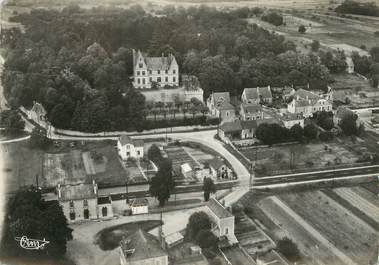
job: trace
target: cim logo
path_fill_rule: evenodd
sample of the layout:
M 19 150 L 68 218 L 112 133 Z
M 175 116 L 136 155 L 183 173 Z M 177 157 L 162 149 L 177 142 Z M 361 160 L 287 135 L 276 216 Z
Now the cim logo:
M 40 250 L 44 249 L 47 244 L 51 242 L 45 240 L 45 237 L 43 240 L 35 239 L 29 239 L 28 237 L 24 236 L 21 237 L 16 237 L 15 240 L 19 242 L 20 247 L 21 247 L 28 250 Z

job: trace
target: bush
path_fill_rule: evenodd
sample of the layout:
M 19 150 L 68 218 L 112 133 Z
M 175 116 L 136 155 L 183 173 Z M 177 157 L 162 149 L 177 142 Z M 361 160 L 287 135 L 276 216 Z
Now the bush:
M 283 24 L 283 16 L 275 12 L 271 12 L 267 14 L 262 16 L 261 18 L 262 20 L 272 24 L 276 26 L 279 26 Z
M 306 27 L 304 25 L 300 25 L 298 29 L 298 32 L 302 34 L 304 34 L 306 31 Z
M 298 261 L 301 257 L 300 258 L 300 253 L 296 244 L 290 239 L 286 237 L 277 242 L 277 250 L 285 256 L 289 261 L 294 262 Z
M 322 141 L 328 141 L 333 139 L 333 137 L 334 137 L 332 132 L 325 131 L 327 132 L 321 132 L 319 136 L 319 139 Z

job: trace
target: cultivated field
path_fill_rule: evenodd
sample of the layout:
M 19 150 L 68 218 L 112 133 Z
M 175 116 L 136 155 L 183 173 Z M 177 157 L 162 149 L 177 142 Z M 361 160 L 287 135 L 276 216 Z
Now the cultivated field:
M 334 143 L 317 143 L 304 145 L 302 144 L 288 145 L 269 147 L 247 148 L 241 148 L 240 151 L 248 158 L 252 161 L 256 161 L 258 167 L 264 167 L 265 173 L 270 174 L 280 173 L 280 171 L 294 169 L 301 169 L 322 168 L 330 166 L 343 165 L 343 164 L 348 165 L 355 163 L 358 158 L 357 154 L 350 151 L 340 144 Z
M 286 194 L 279 197 L 286 205 L 294 211 L 310 225 L 315 229 L 340 251 L 342 252 L 357 264 L 367 264 L 368 260 L 367 257 L 372 249 L 374 244 L 377 244 L 378 232 L 340 205 L 319 191 L 294 194 Z

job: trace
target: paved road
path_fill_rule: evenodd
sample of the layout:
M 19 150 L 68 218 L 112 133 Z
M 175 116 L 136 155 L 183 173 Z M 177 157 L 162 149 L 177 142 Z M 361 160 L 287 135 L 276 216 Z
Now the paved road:
M 0 144 L 12 143 L 17 142 L 24 141 L 30 139 L 30 134 L 29 136 L 25 136 L 25 137 L 18 138 L 7 140 L 3 140 L 1 141 L 0 139 Z

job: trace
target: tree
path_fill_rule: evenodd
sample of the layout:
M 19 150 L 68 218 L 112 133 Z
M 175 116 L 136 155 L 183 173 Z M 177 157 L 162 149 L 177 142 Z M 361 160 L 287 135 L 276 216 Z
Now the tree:
M 298 29 L 298 32 L 302 34 L 304 34 L 306 31 L 306 27 L 304 25 L 300 25 Z
M 17 110 L 7 110 L 0 113 L 0 126 L 4 127 L 4 133 L 8 135 L 15 135 L 23 131 L 25 126 L 25 124 Z
M 304 133 L 303 128 L 298 124 L 294 124 L 296 125 L 293 125 L 290 129 L 289 133 L 292 139 L 296 140 L 297 141 L 302 141 Z
M 348 114 L 350 115 L 345 115 L 341 120 L 339 124 L 339 125 L 344 133 L 345 135 L 349 136 L 358 134 L 357 122 L 356 122 L 358 117 L 357 116 L 356 114 Z
M 277 246 L 276 249 L 281 253 L 289 260 L 292 262 L 294 262 L 298 261 L 301 257 L 300 258 L 300 253 L 296 244 L 290 239 L 286 237 L 277 242 Z
M 219 241 L 217 237 L 208 229 L 202 229 L 197 233 L 196 238 L 196 243 L 203 249 L 207 248 L 208 249 L 216 249 Z
M 18 191 L 14 196 L 10 198 L 6 205 L 6 217 L 4 223 L 3 235 L 0 247 L 0 254 L 18 257 L 24 257 L 57 258 L 61 257 L 65 254 L 67 241 L 72 239 L 72 229 L 68 227 L 67 220 L 58 201 L 45 201 L 42 197 L 41 191 L 33 187 L 27 189 Z M 21 248 L 15 238 L 23 235 L 35 239 L 42 239 L 44 238 L 50 242 L 45 248 L 37 251 L 32 251 Z
M 313 51 L 315 52 L 319 50 L 320 46 L 320 42 L 317 40 L 313 40 L 312 44 L 311 45 L 312 52 Z
M 196 212 L 191 215 L 189 219 L 189 221 L 186 227 L 186 232 L 185 237 L 189 240 L 196 240 L 197 234 L 198 236 L 199 231 L 206 229 L 211 229 L 211 221 L 206 213 L 202 211 L 198 212 Z
M 216 191 L 216 187 L 212 179 L 211 178 L 207 178 L 205 177 L 203 182 L 204 200 L 207 201 L 208 201 L 211 193 L 215 193 Z
M 283 24 L 283 16 L 275 12 L 271 12 L 266 15 L 263 15 L 261 18 L 262 20 L 270 23 L 276 26 L 279 26 Z
M 305 125 L 304 130 L 304 136 L 309 139 L 316 139 L 318 131 L 317 127 L 312 123 Z
M 328 111 L 318 111 L 316 115 L 316 123 L 325 130 L 331 130 L 334 126 L 333 117 L 333 113 L 332 111 L 326 112 Z
M 149 191 L 151 195 L 158 199 L 160 207 L 163 207 L 170 197 L 171 192 L 172 192 L 175 185 L 173 178 L 172 171 L 172 164 L 171 160 L 167 159 L 163 159 L 159 166 L 158 172 L 156 174 L 151 180 L 150 184 Z
M 35 127 L 32 131 L 30 139 L 30 144 L 32 148 L 46 149 L 51 143 L 52 141 L 47 137 L 47 133 L 46 130 Z
M 370 54 L 374 62 L 378 62 L 379 64 L 379 46 L 375 46 L 370 49 Z

